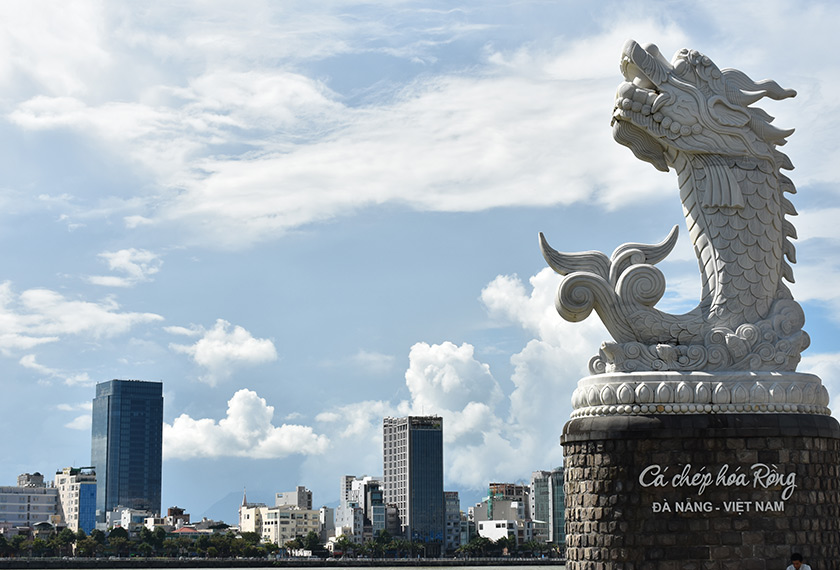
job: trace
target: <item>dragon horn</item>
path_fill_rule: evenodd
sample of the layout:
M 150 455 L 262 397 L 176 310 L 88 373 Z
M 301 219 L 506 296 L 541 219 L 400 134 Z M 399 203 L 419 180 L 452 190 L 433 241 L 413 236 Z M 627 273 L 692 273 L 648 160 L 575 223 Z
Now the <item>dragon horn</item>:
M 556 272 L 561 275 L 567 275 L 571 273 L 580 271 L 593 273 L 607 280 L 609 273 L 609 267 L 610 263 L 606 256 L 602 253 L 597 251 L 590 251 L 575 253 L 565 253 L 556 251 L 549 245 L 542 232 L 540 232 L 539 237 L 540 247 L 544 258 L 548 265 Z

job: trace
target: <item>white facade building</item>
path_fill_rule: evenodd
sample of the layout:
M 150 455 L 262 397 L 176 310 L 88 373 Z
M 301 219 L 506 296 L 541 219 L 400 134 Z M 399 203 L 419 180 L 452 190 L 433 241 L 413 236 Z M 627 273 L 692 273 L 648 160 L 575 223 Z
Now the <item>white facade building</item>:
M 488 520 L 475 523 L 478 535 L 489 539 L 494 542 L 504 537 L 515 539 L 518 546 L 533 540 L 533 526 L 531 521 L 499 520 Z
M 310 532 L 314 532 L 320 536 L 320 511 L 308 509 L 301 509 L 289 506 L 277 506 L 269 507 L 263 504 L 250 504 L 244 501 L 239 510 L 239 532 L 254 532 L 261 536 L 262 542 L 274 543 L 282 547 L 287 542 L 299 537 L 304 537 Z
M 363 544 L 365 540 L 365 520 L 364 509 L 355 502 L 349 502 L 338 506 L 335 511 L 335 537 L 344 536 L 349 540 L 357 544 Z
M 335 537 L 335 516 L 334 509 L 324 506 L 319 509 L 321 543 L 326 544 L 330 537 Z
M 534 524 L 531 518 L 529 501 L 530 497 L 530 486 L 501 483 L 492 483 L 487 497 L 473 507 L 469 508 L 469 519 L 475 523 L 476 530 L 479 535 L 495 541 L 504 536 L 515 539 L 518 546 L 534 539 Z
M 56 473 L 54 485 L 58 491 L 60 512 L 67 527 L 74 532 L 81 528 L 86 534 L 95 528 L 96 492 L 96 476 L 92 467 L 75 468 L 68 467 Z
M 312 492 L 303 486 L 297 486 L 295 491 L 279 493 L 275 494 L 275 506 L 287 506 L 296 507 L 300 509 L 308 510 L 312 510 Z
M 136 536 L 145 525 L 147 518 L 156 517 L 155 513 L 149 511 L 124 507 L 117 507 L 106 514 L 105 525 L 106 529 L 120 527 L 126 530 L 130 536 Z
M 335 528 L 343 527 L 342 533 L 348 536 L 352 535 L 355 542 L 361 543 L 378 535 L 386 529 L 386 508 L 384 502 L 383 479 L 380 477 L 364 476 L 360 478 L 350 475 L 343 475 L 340 481 L 340 503 L 335 512 Z M 361 509 L 361 519 L 356 509 Z
M 31 527 L 38 523 L 47 522 L 57 524 L 62 520 L 57 488 L 44 482 L 43 474 L 37 473 L 18 476 L 18 486 L 0 486 L 0 529 L 9 529 L 17 527 Z

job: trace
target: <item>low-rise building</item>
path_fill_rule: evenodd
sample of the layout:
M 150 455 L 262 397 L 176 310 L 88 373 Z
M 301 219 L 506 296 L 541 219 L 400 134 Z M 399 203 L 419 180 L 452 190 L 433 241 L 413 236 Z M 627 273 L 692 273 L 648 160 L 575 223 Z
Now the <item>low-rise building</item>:
M 320 535 L 320 511 L 299 508 L 291 506 L 277 506 L 269 507 L 261 503 L 249 503 L 243 494 L 243 502 L 239 509 L 239 529 L 240 533 L 253 532 L 261 536 L 263 542 L 275 543 L 280 546 L 298 537 L 305 537 L 310 531 Z
M 520 546 L 527 542 L 533 540 L 533 527 L 531 521 L 501 520 L 485 520 L 476 523 L 478 534 L 495 542 L 502 538 L 507 538 L 515 540 L 517 545 Z
M 533 527 L 528 501 L 530 494 L 530 487 L 521 485 L 501 483 L 491 483 L 487 497 L 469 509 L 469 518 L 475 525 L 476 530 L 479 535 L 495 541 L 504 536 L 516 540 L 517 546 L 533 540 L 534 536 Z
M 155 519 L 155 514 L 149 511 L 124 507 L 117 507 L 106 514 L 105 527 L 109 529 L 120 527 L 126 530 L 131 537 L 137 536 L 142 528 L 146 525 L 147 519 Z
M 18 486 L 0 486 L 0 531 L 5 532 L 17 527 L 32 527 L 38 523 L 45 522 L 57 524 L 61 521 L 61 514 L 58 490 L 50 483 L 45 482 L 43 475 L 37 472 L 33 474 L 23 474 L 18 477 Z

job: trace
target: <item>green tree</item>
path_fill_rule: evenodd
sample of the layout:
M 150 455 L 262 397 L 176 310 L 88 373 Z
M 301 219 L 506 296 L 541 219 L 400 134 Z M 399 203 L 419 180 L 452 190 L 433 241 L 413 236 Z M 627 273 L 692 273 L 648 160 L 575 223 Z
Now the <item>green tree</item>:
M 129 535 L 127 530 L 121 527 L 115 527 L 110 530 L 108 535 L 108 539 L 115 538 L 123 538 L 127 540 L 129 539 Z
M 82 557 L 91 557 L 95 556 L 102 551 L 103 546 L 91 537 L 85 537 L 81 539 L 77 539 L 76 544 L 76 555 Z
M 69 556 L 72 552 L 72 546 L 76 541 L 76 534 L 68 528 L 65 528 L 51 539 L 52 546 L 60 556 Z
M 336 549 L 341 555 L 347 555 L 352 552 L 352 547 L 355 546 L 347 537 L 346 535 L 341 535 L 334 543 L 334 553 Z
M 265 549 L 260 546 L 248 543 L 243 541 L 243 544 L 241 550 L 241 555 L 248 558 L 256 558 L 265 557 L 266 553 Z
M 89 537 L 99 544 L 104 546 L 106 542 L 106 536 L 104 532 L 98 529 L 93 529 L 90 533 Z
M 510 554 L 516 551 L 517 547 L 516 539 L 512 537 L 508 536 L 506 537 L 502 537 L 495 541 L 493 550 L 500 554 Z
M 313 531 L 309 531 L 303 539 L 303 547 L 308 550 L 313 551 L 318 551 L 321 545 L 320 537 L 317 533 Z
M 487 537 L 476 536 L 471 539 L 469 543 L 458 548 L 465 554 L 474 557 L 481 557 L 486 556 L 493 543 Z
M 139 537 L 140 542 L 145 542 L 150 544 L 153 540 L 153 535 L 152 530 L 145 526 L 140 528 Z
M 33 556 L 40 557 L 45 555 L 49 550 L 50 552 L 50 547 L 47 541 L 41 538 L 35 538 L 30 545 L 30 551 Z
M 395 553 L 395 557 L 400 558 L 402 557 L 410 551 L 410 542 L 405 539 L 397 537 L 390 541 L 388 548 L 389 550 L 393 550 Z
M 193 541 L 189 538 L 181 536 L 176 539 L 176 543 L 178 548 L 178 556 L 188 556 L 192 549 Z
M 538 556 L 548 551 L 549 548 L 547 544 L 540 541 L 535 540 L 531 540 L 526 542 L 522 546 L 521 551 L 527 552 L 534 556 Z
M 412 558 L 420 555 L 424 551 L 424 547 L 422 544 L 415 542 L 409 542 L 408 546 L 408 550 Z
M 115 536 L 112 533 L 108 538 L 109 547 L 113 555 L 120 557 L 130 552 L 130 547 L 129 540 L 119 535 Z
M 12 555 L 19 555 L 28 548 L 27 540 L 27 536 L 19 534 L 12 537 L 9 543 L 12 553 Z
M 304 547 L 302 539 L 300 537 L 296 537 L 293 539 L 288 541 L 284 544 L 284 548 L 288 551 L 295 550 L 299 550 Z
M 254 532 L 245 532 L 240 535 L 242 540 L 246 543 L 252 545 L 258 545 L 261 541 L 261 537 L 258 533 Z
M 155 548 L 156 552 L 160 551 L 167 536 L 167 533 L 165 529 L 161 527 L 156 527 L 153 533 L 153 536 L 150 542 Z
M 137 545 L 136 549 L 140 556 L 148 558 L 153 554 L 154 550 L 153 546 L 147 542 L 144 541 Z
M 196 552 L 199 556 L 206 556 L 210 557 L 209 550 L 212 544 L 209 536 L 203 534 L 195 540 L 194 545 Z
M 212 547 L 216 548 L 216 556 L 225 558 L 231 556 L 231 545 L 233 538 L 232 533 L 226 533 L 224 534 L 214 534 L 211 539 Z
M 171 557 L 177 556 L 178 552 L 178 544 L 174 538 L 168 538 L 164 540 L 161 551 L 164 556 Z

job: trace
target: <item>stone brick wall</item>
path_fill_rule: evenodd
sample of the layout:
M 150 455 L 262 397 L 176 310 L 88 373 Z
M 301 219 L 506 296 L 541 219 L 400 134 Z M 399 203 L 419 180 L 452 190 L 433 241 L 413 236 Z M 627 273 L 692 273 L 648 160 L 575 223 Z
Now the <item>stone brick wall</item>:
M 565 459 L 566 525 L 568 570 L 689 570 L 694 569 L 785 570 L 792 552 L 800 552 L 814 570 L 840 568 L 840 425 L 830 416 L 795 414 L 698 414 L 681 416 L 589 417 L 567 422 L 562 439 Z

